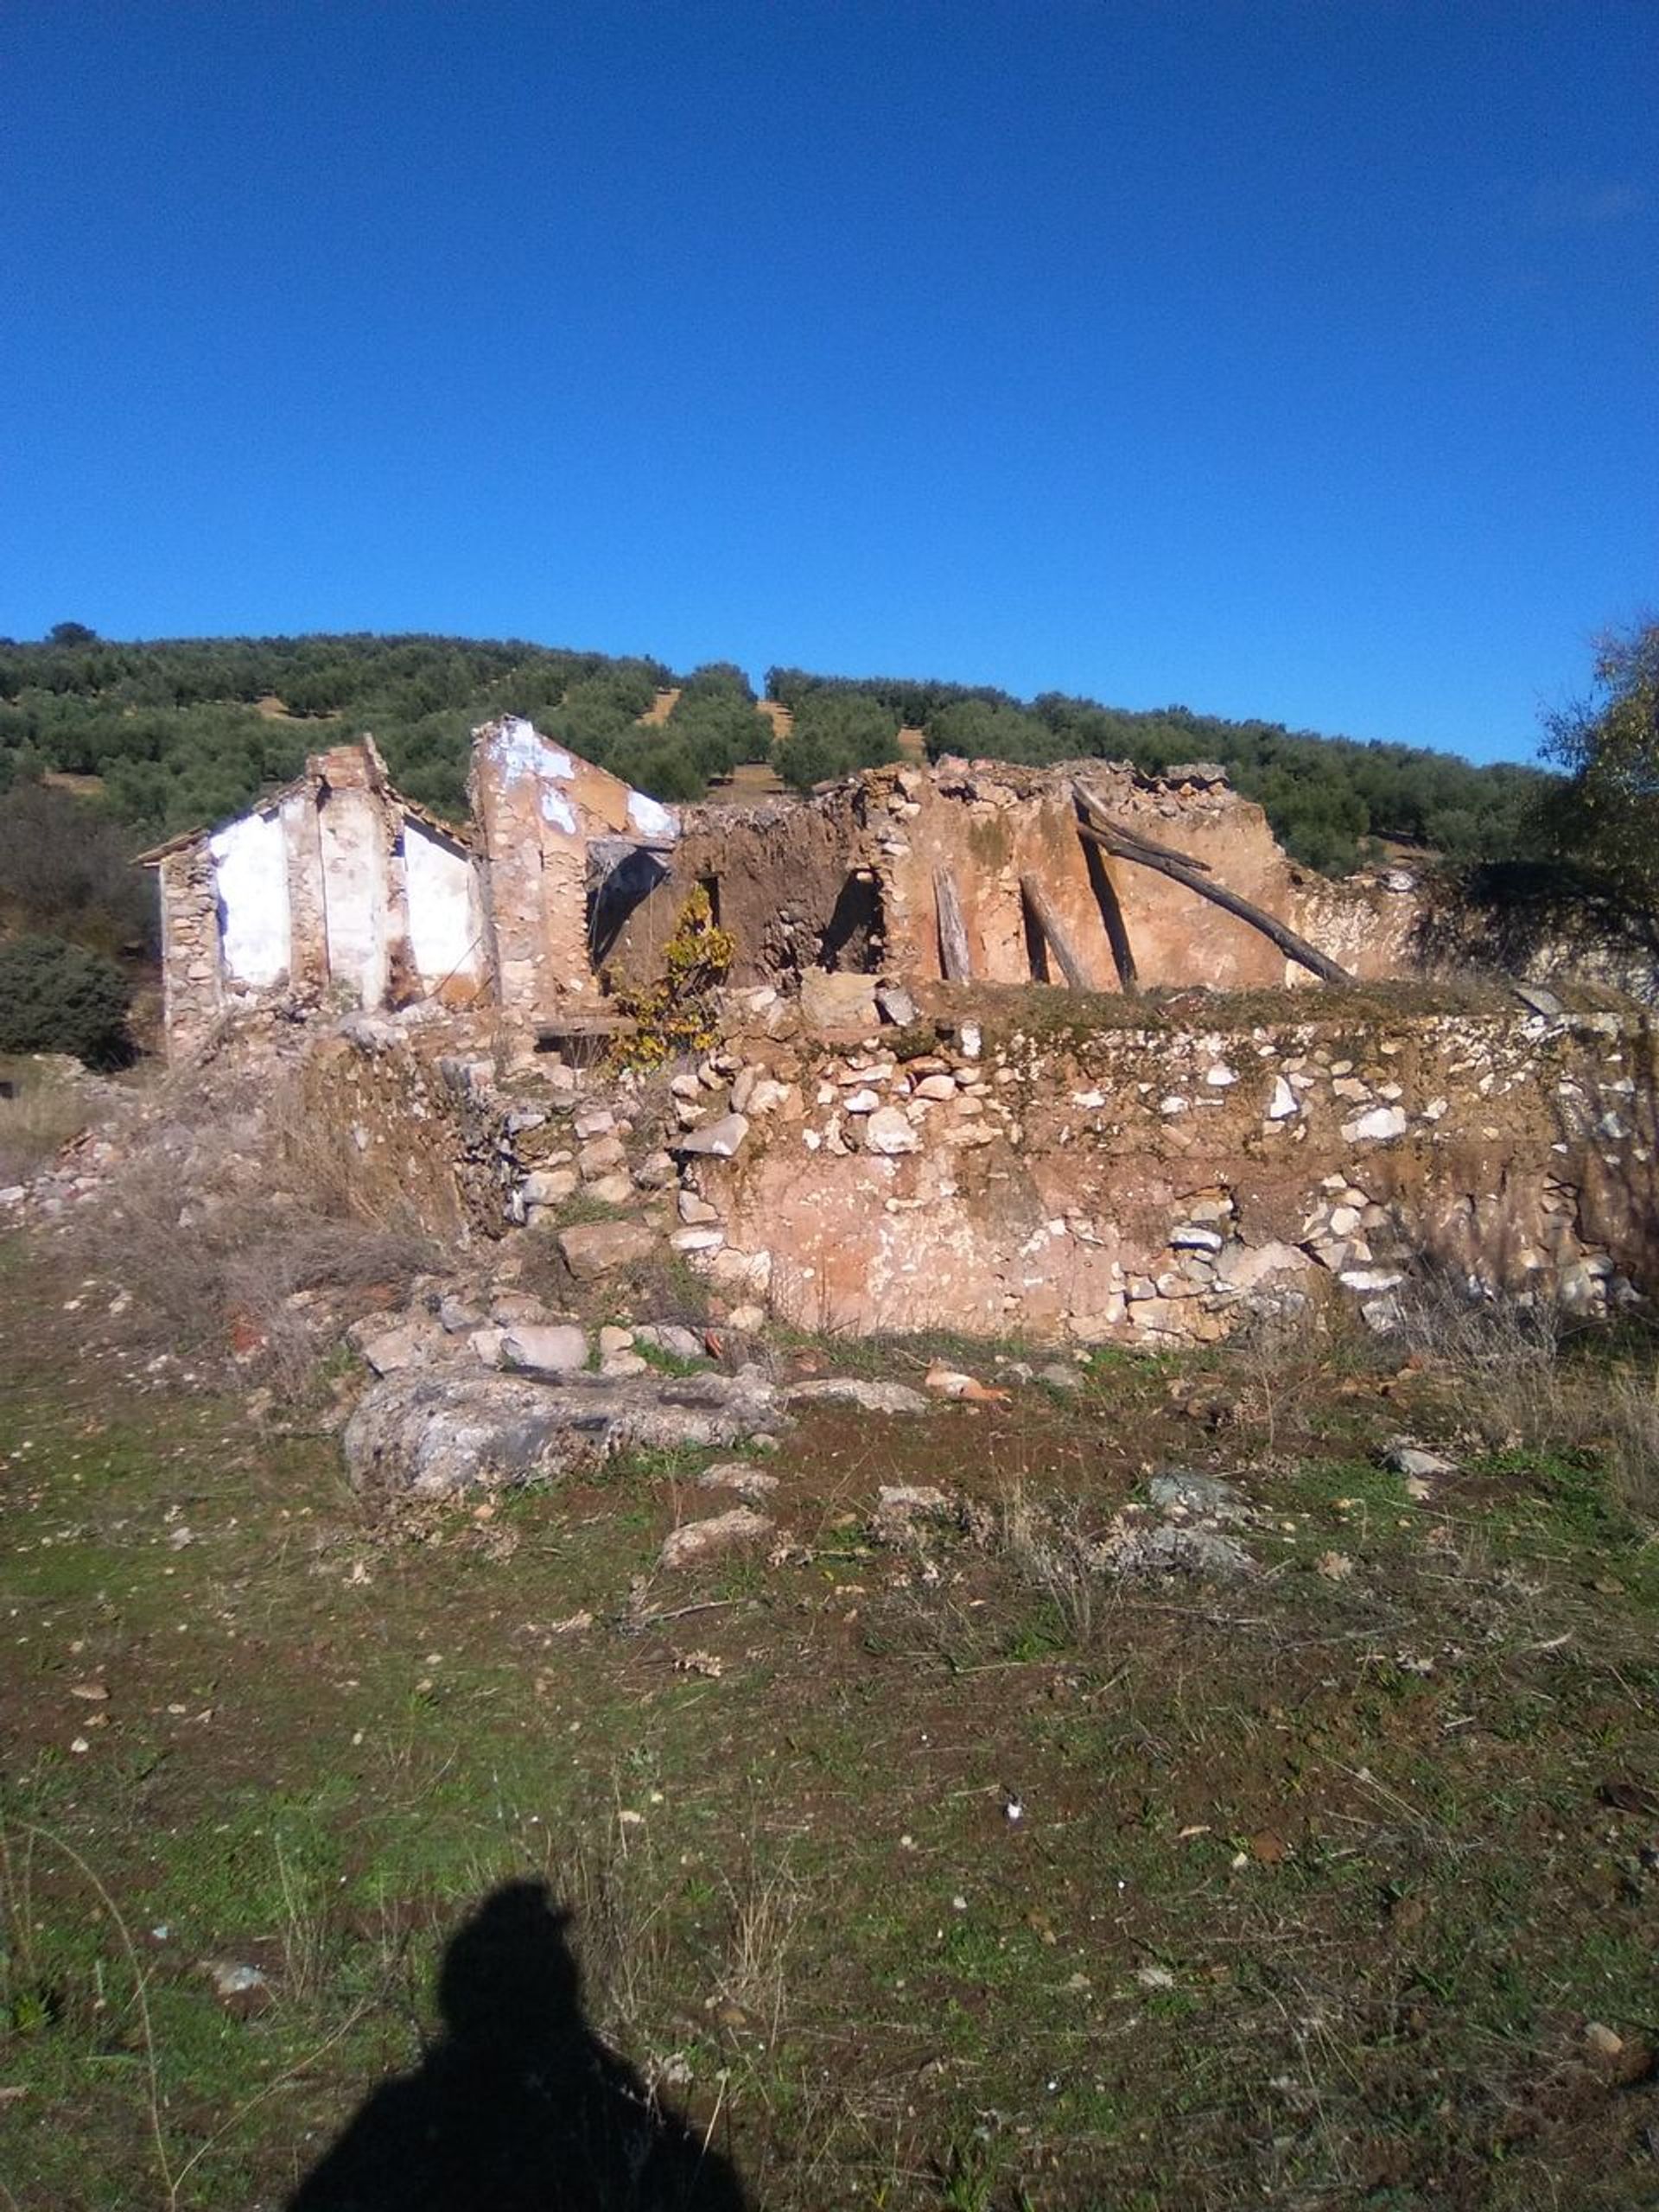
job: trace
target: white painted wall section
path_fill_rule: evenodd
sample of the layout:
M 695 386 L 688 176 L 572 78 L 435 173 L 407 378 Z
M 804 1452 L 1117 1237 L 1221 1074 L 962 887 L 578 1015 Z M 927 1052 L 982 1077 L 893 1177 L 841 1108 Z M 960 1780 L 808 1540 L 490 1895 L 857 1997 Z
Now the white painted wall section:
M 653 840 L 675 839 L 678 834 L 678 819 L 670 810 L 651 798 L 630 787 L 627 802 L 628 822 L 639 836 Z
M 489 748 L 507 782 L 528 775 L 542 779 L 572 780 L 575 772 L 572 756 L 546 741 L 526 718 L 508 716 L 500 722 L 488 740 Z
M 419 829 L 413 822 L 406 822 L 403 836 L 410 940 L 416 970 L 423 983 L 435 987 L 452 976 L 475 978 L 483 973 L 482 915 L 475 871 L 470 860 Z
M 221 948 L 226 973 L 233 980 L 253 988 L 270 987 L 287 973 L 289 963 L 290 922 L 285 838 L 280 815 L 255 813 L 218 831 L 209 842 L 220 913 Z

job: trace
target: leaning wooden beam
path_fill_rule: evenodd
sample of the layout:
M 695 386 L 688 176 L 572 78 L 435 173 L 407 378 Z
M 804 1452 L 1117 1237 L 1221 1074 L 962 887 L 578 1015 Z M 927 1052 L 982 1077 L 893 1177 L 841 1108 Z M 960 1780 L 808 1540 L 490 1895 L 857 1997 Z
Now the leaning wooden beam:
M 1079 820 L 1079 836 L 1112 856 L 1144 866 L 1176 881 L 1259 931 L 1289 957 L 1329 983 L 1352 984 L 1353 976 L 1277 919 L 1198 871 L 1196 864 L 1185 857 L 1153 847 L 1113 823 L 1100 827 L 1107 819 L 1096 811 L 1094 821 Z
M 1074 948 L 1039 881 L 1032 874 L 1021 874 L 1019 885 L 1032 914 L 1057 960 L 1068 984 L 1074 989 L 1085 990 L 1092 988 Z
M 935 870 L 934 885 L 943 974 L 946 981 L 967 981 L 972 978 L 972 962 L 968 937 L 954 880 L 948 869 L 941 868 Z
M 1185 868 L 1206 874 L 1211 873 L 1208 863 L 1192 855 L 1184 854 L 1157 843 L 1106 815 L 1099 802 L 1081 783 L 1074 780 L 1071 788 L 1077 807 L 1084 817 L 1144 853 L 1179 863 Z
M 1122 991 L 1131 995 L 1138 989 L 1138 976 L 1122 906 L 1103 855 L 1098 847 L 1084 842 L 1083 849 L 1089 879 L 1099 908 Z

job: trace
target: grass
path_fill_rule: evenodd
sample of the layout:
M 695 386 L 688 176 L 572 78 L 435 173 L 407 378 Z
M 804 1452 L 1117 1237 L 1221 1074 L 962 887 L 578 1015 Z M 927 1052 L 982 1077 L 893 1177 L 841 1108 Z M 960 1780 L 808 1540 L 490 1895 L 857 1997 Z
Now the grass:
M 0 1083 L 8 1087 L 8 1095 L 0 1095 L 0 1186 L 11 1186 L 45 1168 L 65 1143 L 86 1126 L 86 1104 L 57 1069 L 27 1056 L 0 1054 Z
M 902 1422 L 816 1408 L 766 1462 L 787 1552 L 668 1578 L 654 1562 L 709 1454 L 653 1454 L 500 1501 L 485 1521 L 463 1504 L 402 1524 L 365 1517 L 343 1487 L 329 1439 L 264 1435 L 233 1402 L 124 1377 L 68 1286 L 26 1257 L 0 1276 L 0 1459 L 10 1547 L 1 1571 L 0 2178 L 16 2207 L 219 2212 L 281 2205 L 375 2085 L 418 2066 L 441 2023 L 436 1977 L 454 1933 L 507 1880 L 539 1879 L 573 1912 L 588 2023 L 775 2208 L 1399 2207 L 1626 2207 L 1654 2199 L 1659 1995 L 1650 1958 L 1659 1816 L 1656 1548 L 1607 1443 L 1574 1427 L 1494 1444 L 1471 1415 L 1466 1370 L 1282 1346 L 1273 1372 L 1221 1356 L 1096 1358 L 1071 1400 L 1033 1387 Z M 1103 1582 L 1081 1561 L 1153 1465 L 1226 1475 L 1250 1500 L 1259 1573 L 1243 1585 Z M 964 1496 L 963 1513 L 890 1548 L 868 1532 L 878 1486 L 924 1480 Z M 1376 1456 L 1402 1430 L 1446 1447 L 1459 1471 L 1419 1498 Z M 889 1349 L 885 1372 L 910 1376 L 933 1344 Z M 1197 1413 L 1220 1388 L 1240 1409 L 1220 1427 Z M 1604 1357 L 1639 1377 L 1642 1348 L 1624 1339 Z M 263 1978 L 241 1996 L 219 1993 L 223 1967 Z M 984 1346 L 947 1356 L 989 1375 Z

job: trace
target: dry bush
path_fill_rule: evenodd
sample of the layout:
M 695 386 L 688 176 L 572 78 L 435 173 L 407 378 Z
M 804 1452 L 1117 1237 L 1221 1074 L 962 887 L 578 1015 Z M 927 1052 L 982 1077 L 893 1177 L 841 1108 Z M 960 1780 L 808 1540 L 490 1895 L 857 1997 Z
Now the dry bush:
M 286 1395 L 301 1390 L 333 1327 L 365 1305 L 400 1303 L 414 1275 L 434 1264 L 434 1248 L 412 1222 L 412 1209 L 376 1187 L 347 1131 L 304 1105 L 293 1078 L 282 1077 L 171 1085 L 159 1116 L 112 1177 L 107 1192 L 76 1220 L 72 1236 L 87 1265 L 133 1293 L 132 1333 L 199 1360 L 226 1362 L 263 1375 Z
M 1063 1626 L 1068 1643 L 1082 1650 L 1094 1641 L 1102 1624 L 1103 1596 L 1096 1544 L 1083 1529 L 1080 1508 L 1042 1510 L 1033 1506 L 1018 1481 L 1003 1495 L 997 1538 L 1000 1549 L 1016 1573 L 1052 1606 Z
M 1551 1301 L 1503 1295 L 1471 1296 L 1460 1283 L 1438 1273 L 1424 1273 L 1401 1290 L 1398 1323 L 1388 1339 L 1391 1352 L 1400 1350 L 1455 1378 L 1459 1413 L 1492 1445 L 1549 1448 L 1576 1441 L 1567 1433 L 1575 1425 L 1561 1356 L 1566 1331 L 1563 1313 Z
M 279 1181 L 300 1196 L 315 1215 L 399 1238 L 423 1238 L 429 1232 L 420 1208 L 400 1177 L 395 1160 L 384 1153 L 361 1147 L 341 1117 L 343 1109 L 333 1094 L 305 1081 L 301 1069 L 284 1070 L 260 1103 L 268 1156 Z
M 1659 1365 L 1643 1374 L 1626 1368 L 1604 1379 L 1599 1394 L 1606 1439 L 1603 1454 L 1616 1496 L 1627 1509 L 1649 1520 L 1659 1520 Z
M 0 1097 L 0 1186 L 22 1182 L 45 1166 L 69 1140 L 87 1126 L 86 1102 L 77 1099 L 73 1089 L 60 1083 L 38 1079 L 23 1063 L 8 1063 L 19 1071 L 7 1078 L 16 1085 L 14 1096 Z
M 1644 1357 L 1618 1357 L 1608 1325 L 1569 1314 L 1553 1301 L 1497 1295 L 1475 1299 L 1444 1277 L 1429 1275 L 1414 1281 L 1402 1299 L 1399 1332 L 1391 1341 L 1428 1360 L 1447 1376 L 1459 1415 L 1492 1447 L 1592 1455 L 1601 1463 L 1618 1502 L 1648 1517 L 1659 1516 L 1659 1365 L 1650 1347 Z

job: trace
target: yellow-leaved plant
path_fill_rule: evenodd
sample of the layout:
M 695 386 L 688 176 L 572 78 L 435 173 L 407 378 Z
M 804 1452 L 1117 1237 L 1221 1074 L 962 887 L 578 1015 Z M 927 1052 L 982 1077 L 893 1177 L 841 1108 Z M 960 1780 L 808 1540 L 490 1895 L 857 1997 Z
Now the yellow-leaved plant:
M 636 1024 L 633 1032 L 619 1039 L 610 1057 L 617 1066 L 645 1070 L 657 1068 L 686 1053 L 708 1051 L 717 1040 L 711 1001 L 735 957 L 734 939 L 716 923 L 709 891 L 700 885 L 689 894 L 664 950 L 662 974 L 649 984 L 613 983 L 613 995 L 620 1011 Z

